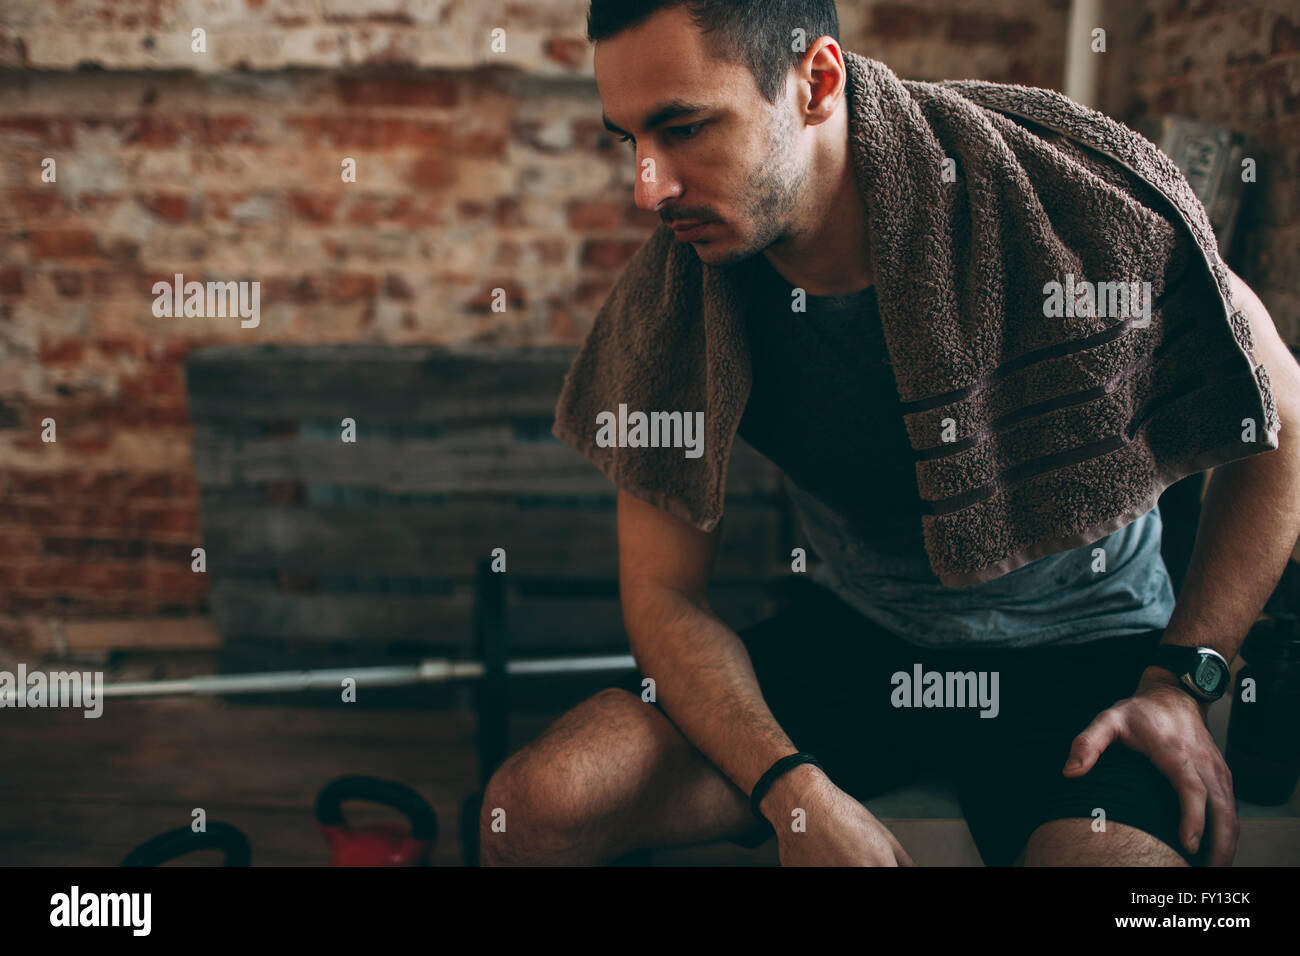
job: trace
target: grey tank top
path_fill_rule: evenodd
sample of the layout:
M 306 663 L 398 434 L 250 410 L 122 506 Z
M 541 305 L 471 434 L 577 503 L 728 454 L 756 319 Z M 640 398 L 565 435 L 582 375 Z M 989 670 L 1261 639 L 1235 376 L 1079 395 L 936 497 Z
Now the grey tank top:
M 1092 544 L 1044 557 L 996 579 L 966 588 L 946 588 L 934 575 L 925 552 L 914 462 L 883 336 L 874 287 L 846 297 L 806 297 L 806 312 L 792 311 L 794 288 L 759 254 L 746 320 L 753 386 L 737 432 L 780 469 L 805 538 L 821 562 L 810 575 L 864 615 L 897 636 L 922 646 L 981 645 L 1011 647 L 1075 643 L 1164 629 L 1174 608 L 1174 594 L 1160 551 L 1161 522 L 1158 508 Z

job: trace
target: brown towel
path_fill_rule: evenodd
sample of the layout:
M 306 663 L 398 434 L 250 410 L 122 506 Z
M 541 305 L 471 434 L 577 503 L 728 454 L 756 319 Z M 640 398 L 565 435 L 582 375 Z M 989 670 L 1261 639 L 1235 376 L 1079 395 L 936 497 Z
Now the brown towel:
M 1151 510 L 1162 490 L 1186 475 L 1275 448 L 1280 424 L 1266 370 L 1255 361 L 1250 323 L 1230 301 L 1228 281 L 1205 210 L 1174 163 L 1147 140 L 1121 124 L 1050 90 L 973 81 L 901 81 L 885 64 L 845 51 L 850 150 L 867 213 L 880 314 L 915 462 L 926 548 L 935 574 L 948 587 L 966 586 L 1000 576 L 1041 557 L 1094 542 Z M 565 379 L 551 433 L 595 463 L 616 485 L 699 528 L 712 531 L 722 517 L 727 463 L 752 382 L 743 312 L 754 258 L 724 269 L 708 266 L 661 225 L 635 254 L 609 296 Z M 596 442 L 599 412 L 619 413 L 620 403 L 629 411 L 705 412 L 703 457 L 687 458 L 679 447 L 603 447 Z M 1045 286 L 1150 282 L 1150 319 L 1130 313 L 1044 315 Z M 837 423 L 808 423 L 834 441 Z M 955 179 L 942 173 L 948 157 L 955 161 Z

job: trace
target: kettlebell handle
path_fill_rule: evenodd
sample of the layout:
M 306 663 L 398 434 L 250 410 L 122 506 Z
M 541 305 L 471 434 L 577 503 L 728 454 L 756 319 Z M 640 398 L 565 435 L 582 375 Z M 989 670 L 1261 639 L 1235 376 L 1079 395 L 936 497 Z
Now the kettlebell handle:
M 392 807 L 402 812 L 410 821 L 412 838 L 418 841 L 434 841 L 437 829 L 436 816 L 426 801 L 413 789 L 403 784 L 372 777 L 355 775 L 336 778 L 321 789 L 316 799 L 315 812 L 319 825 L 333 827 L 348 827 L 340 806 L 346 800 L 361 800 Z
M 250 865 L 251 848 L 248 840 L 241 830 L 230 824 L 222 822 L 209 822 L 205 831 L 196 832 L 187 825 L 154 837 L 132 850 L 121 862 L 120 867 L 152 867 L 180 856 L 203 849 L 216 848 L 225 851 L 225 859 L 222 865 L 228 867 L 246 867 Z

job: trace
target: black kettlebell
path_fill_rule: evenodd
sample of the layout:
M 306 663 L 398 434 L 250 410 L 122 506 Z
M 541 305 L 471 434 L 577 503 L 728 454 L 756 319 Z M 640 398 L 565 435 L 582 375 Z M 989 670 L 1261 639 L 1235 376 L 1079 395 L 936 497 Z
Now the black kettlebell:
M 243 832 L 231 824 L 220 822 L 209 822 L 205 831 L 195 832 L 188 825 L 160 834 L 131 850 L 121 863 L 121 867 L 152 867 L 180 856 L 203 849 L 216 848 L 225 851 L 225 859 L 222 865 L 228 867 L 245 867 L 250 865 L 251 849 L 249 842 Z

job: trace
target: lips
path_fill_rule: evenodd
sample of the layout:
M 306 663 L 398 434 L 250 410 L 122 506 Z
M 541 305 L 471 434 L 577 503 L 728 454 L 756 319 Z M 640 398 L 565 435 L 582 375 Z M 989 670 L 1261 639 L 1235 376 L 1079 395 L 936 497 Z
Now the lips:
M 680 241 L 690 241 L 694 239 L 708 227 L 711 223 L 688 222 L 686 223 L 677 223 L 672 225 L 676 238 Z

